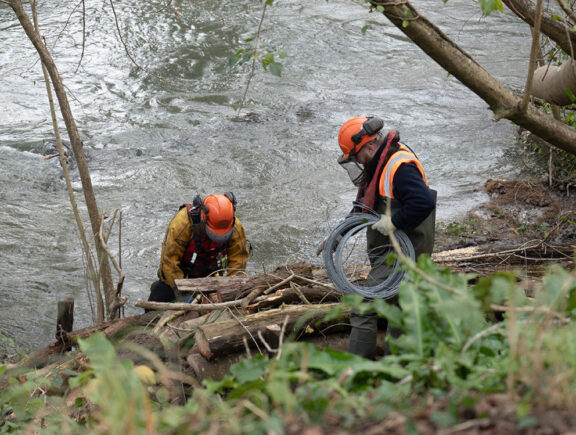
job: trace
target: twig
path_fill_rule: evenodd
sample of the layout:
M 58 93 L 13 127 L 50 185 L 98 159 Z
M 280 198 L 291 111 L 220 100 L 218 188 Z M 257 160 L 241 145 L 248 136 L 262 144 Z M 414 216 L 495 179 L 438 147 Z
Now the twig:
M 263 336 L 261 330 L 258 330 L 257 334 L 259 338 L 268 352 L 273 353 L 277 353 L 278 351 L 278 349 L 272 349 Z
M 155 326 L 153 330 L 155 333 L 159 333 L 160 329 L 164 326 L 169 322 L 182 315 L 186 313 L 187 312 L 182 310 L 180 311 L 174 311 L 169 313 L 165 313 L 157 323 Z M 194 300 L 194 301 L 190 303 L 196 303 L 196 300 Z
M 268 288 L 263 291 L 263 294 L 268 294 L 277 289 L 281 287 L 287 283 L 293 280 L 296 276 L 293 272 L 290 276 L 278 283 Z
M 112 10 L 118 35 L 122 44 L 123 44 L 126 53 L 129 58 L 134 64 L 137 67 L 141 70 L 145 71 L 145 69 L 140 66 L 135 60 L 132 56 L 122 36 L 122 33 L 120 29 L 117 15 L 115 9 L 113 0 L 110 0 L 110 3 Z
M 562 0 L 557 0 L 557 3 L 568 17 L 571 19 L 573 24 L 576 23 L 576 15 L 566 6 Z M 569 30 L 569 26 L 565 26 L 566 30 Z M 571 44 L 571 41 L 569 37 L 568 40 Z
M 81 65 L 84 55 L 85 51 L 86 35 L 86 9 L 85 0 L 81 0 L 82 6 L 82 49 L 79 61 L 75 71 L 76 74 Z
M 290 283 L 290 287 L 296 292 L 301 300 L 306 304 L 311 304 L 300 289 L 299 286 L 295 285 L 294 283 Z
M 114 300 L 110 304 L 108 308 L 108 316 L 109 320 L 113 319 L 117 309 L 124 305 L 128 298 L 121 297 L 121 292 L 123 285 L 124 278 L 124 274 L 122 270 L 118 264 L 116 260 L 110 251 L 105 241 L 103 236 L 103 232 L 104 214 L 102 214 L 100 221 L 100 228 L 98 234 L 102 247 L 106 252 L 120 276 L 118 281 Z
M 314 284 L 332 289 L 332 290 L 336 290 L 335 286 L 334 285 L 330 283 L 326 283 L 311 279 L 308 278 L 303 276 L 297 275 L 297 279 L 300 280 L 305 281 L 309 283 Z
M 536 56 L 538 51 L 540 31 L 542 16 L 542 4 L 543 0 L 537 0 L 533 29 L 532 36 L 532 43 L 530 53 L 529 65 L 525 88 L 524 94 L 519 106 L 520 113 L 524 113 L 526 112 L 531 92 L 532 92 L 533 77 L 537 62 Z
M 154 310 L 171 310 L 194 311 L 214 310 L 224 308 L 240 306 L 243 301 L 239 300 L 219 303 L 199 304 L 165 302 L 155 302 L 139 300 L 134 303 L 135 307 Z
M 514 307 L 492 304 L 489 307 L 495 311 L 515 313 L 521 313 L 519 312 L 530 313 L 538 313 L 547 314 L 551 316 L 556 318 L 563 323 L 567 324 L 571 323 L 571 320 L 554 311 L 549 308 L 544 306 L 532 307 L 527 306 L 519 307 Z
M 261 349 L 258 345 L 258 343 L 254 337 L 248 329 L 235 314 L 230 308 L 229 312 L 231 315 L 246 332 L 250 337 L 256 346 L 259 352 L 262 353 Z M 245 342 L 245 345 L 249 348 L 248 344 L 249 343 Z
M 277 359 L 279 360 L 281 356 L 282 350 L 281 348 L 283 343 L 283 339 L 285 334 L 286 329 L 289 318 L 289 316 L 287 315 L 284 320 L 280 333 L 279 342 L 279 350 L 277 355 Z
M 462 355 L 463 354 L 470 348 L 473 343 L 483 337 L 491 334 L 498 329 L 499 329 L 505 326 L 504 323 L 497 323 L 484 330 L 479 332 L 469 339 L 464 346 L 461 351 Z
M 478 430 L 471 431 L 471 429 L 480 427 L 484 427 L 491 424 L 490 419 L 484 418 L 478 419 L 469 420 L 446 429 L 442 433 L 448 434 L 452 433 L 463 432 L 468 432 L 468 431 L 476 433 Z
M 239 115 L 244 105 L 251 81 L 255 73 L 255 66 L 257 53 L 262 26 L 264 20 L 266 9 L 268 2 L 264 0 L 263 4 L 263 8 L 255 39 L 254 44 L 251 69 L 243 96 L 238 109 L 237 114 Z

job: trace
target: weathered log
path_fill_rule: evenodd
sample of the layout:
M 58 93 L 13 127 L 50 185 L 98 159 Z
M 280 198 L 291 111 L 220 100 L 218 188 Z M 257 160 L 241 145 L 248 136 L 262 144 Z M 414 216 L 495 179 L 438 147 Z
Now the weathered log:
M 66 333 L 65 342 L 75 344 L 78 338 L 84 339 L 97 332 L 102 332 L 106 337 L 111 338 L 119 332 L 124 331 L 128 328 L 146 325 L 152 319 L 158 316 L 152 313 L 145 315 L 135 315 L 130 317 L 114 320 L 68 333 Z M 58 340 L 41 349 L 37 350 L 28 357 L 22 360 L 18 365 L 22 366 L 40 368 L 50 363 L 61 354 L 65 352 L 68 346 Z
M 305 297 L 308 302 L 313 303 L 335 302 L 339 302 L 342 296 L 342 293 L 320 286 L 303 286 L 297 290 L 294 288 L 277 290 L 274 294 L 269 295 L 268 297 L 246 307 L 251 310 L 264 308 L 277 307 L 283 304 L 289 304 L 297 302 L 303 302 L 301 295 Z
M 66 350 L 69 350 L 71 348 L 71 344 L 68 339 L 67 333 L 71 332 L 73 330 L 74 314 L 74 298 L 65 298 L 67 299 L 58 302 L 57 320 L 56 333 L 56 339 L 61 342 Z
M 228 301 L 237 300 L 245 297 L 252 292 L 257 292 L 258 289 L 265 289 L 274 285 L 284 280 L 291 275 L 295 275 L 294 282 L 305 284 L 307 283 L 298 277 L 312 278 L 312 267 L 306 263 L 298 263 L 288 266 L 283 266 L 276 269 L 271 273 L 262 274 L 251 276 L 214 277 L 190 279 L 177 279 L 175 282 L 178 291 L 183 293 L 192 292 L 207 293 L 214 292 L 218 292 L 223 301 Z
M 245 351 L 225 354 L 211 360 L 205 358 L 202 354 L 195 350 L 188 355 L 186 359 L 195 376 L 200 380 L 208 379 L 219 380 L 226 375 L 230 373 L 231 366 L 243 359 L 248 357 Z M 329 348 L 343 351 L 347 350 L 349 338 L 349 332 L 341 332 L 328 335 L 318 335 L 308 336 L 302 339 L 302 341 L 313 343 L 320 348 Z
M 240 300 L 234 300 L 220 303 L 192 304 L 184 302 L 154 302 L 141 300 L 137 300 L 134 305 L 137 307 L 152 310 L 174 310 L 187 311 L 206 312 L 210 310 L 219 309 L 230 307 L 236 307 L 241 305 L 242 301 Z
M 324 328 L 331 327 L 335 328 L 339 325 L 347 326 L 348 321 L 349 309 L 344 309 L 339 317 L 330 321 L 323 321 L 325 315 L 340 304 L 317 304 L 313 305 L 296 305 L 252 314 L 240 319 L 229 320 L 199 327 L 195 335 L 195 348 L 208 360 L 218 356 L 243 349 L 247 345 L 261 350 L 269 346 L 276 349 L 283 338 L 282 334 L 289 335 L 312 333 Z
M 514 268 L 522 267 L 528 276 L 535 277 L 541 277 L 545 272 L 548 266 L 552 264 L 557 264 L 567 268 L 574 267 L 574 245 L 570 243 L 560 244 L 553 244 L 543 241 L 536 241 L 519 245 L 507 245 L 497 244 L 469 247 L 434 253 L 431 258 L 436 264 L 449 267 L 453 272 L 466 273 L 471 272 L 480 275 L 486 275 L 501 271 L 508 271 Z
M 188 338 L 194 335 L 198 328 L 202 325 L 230 319 L 234 317 L 229 310 L 215 310 L 201 316 L 194 318 L 189 318 L 183 321 L 176 320 L 165 325 L 158 333 L 159 337 L 181 345 L 188 340 Z

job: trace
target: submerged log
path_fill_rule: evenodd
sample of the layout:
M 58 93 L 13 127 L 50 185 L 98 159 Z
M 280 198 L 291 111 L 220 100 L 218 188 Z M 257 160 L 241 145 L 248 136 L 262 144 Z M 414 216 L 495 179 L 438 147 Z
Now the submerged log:
M 195 335 L 195 349 L 204 357 L 209 360 L 215 357 L 244 349 L 248 346 L 255 347 L 261 351 L 268 347 L 277 348 L 286 335 L 294 336 L 298 334 L 313 334 L 324 328 L 330 328 L 335 331 L 339 328 L 348 328 L 349 309 L 344 309 L 338 317 L 330 321 L 322 321 L 327 313 L 340 304 L 316 304 L 314 305 L 296 305 L 252 314 L 239 319 L 228 320 L 199 327 Z

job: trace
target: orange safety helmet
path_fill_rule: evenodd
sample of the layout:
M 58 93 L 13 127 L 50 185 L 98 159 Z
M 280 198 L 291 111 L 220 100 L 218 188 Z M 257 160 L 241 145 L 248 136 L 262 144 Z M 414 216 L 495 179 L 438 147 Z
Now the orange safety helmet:
M 338 141 L 340 147 L 344 155 L 343 158 L 347 159 L 359 152 L 362 147 L 367 143 L 373 140 L 377 137 L 379 132 L 383 127 L 383 122 L 380 118 L 372 117 L 354 117 L 345 122 L 339 130 Z
M 228 241 L 232 233 L 234 225 L 235 219 L 234 215 L 235 211 L 235 205 L 228 195 L 222 194 L 212 194 L 205 197 L 203 203 L 207 210 L 205 218 L 205 228 L 207 236 L 213 241 L 217 243 L 224 243 Z

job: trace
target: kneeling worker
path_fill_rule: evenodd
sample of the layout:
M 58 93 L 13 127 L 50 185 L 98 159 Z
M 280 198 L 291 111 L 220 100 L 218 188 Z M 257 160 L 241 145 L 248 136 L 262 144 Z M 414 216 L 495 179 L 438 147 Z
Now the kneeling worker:
M 196 196 L 192 204 L 184 204 L 168 225 L 162 245 L 160 264 L 158 271 L 158 280 L 151 285 L 149 301 L 162 302 L 173 302 L 177 294 L 175 279 L 204 277 L 225 272 L 230 276 L 245 270 L 249 255 L 244 227 L 235 215 L 236 201 L 231 191 L 224 194 L 212 194 L 205 197 Z

